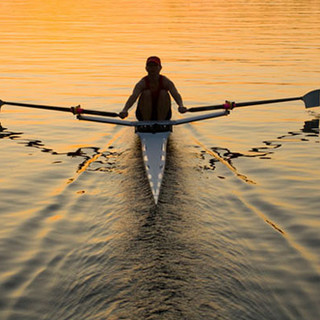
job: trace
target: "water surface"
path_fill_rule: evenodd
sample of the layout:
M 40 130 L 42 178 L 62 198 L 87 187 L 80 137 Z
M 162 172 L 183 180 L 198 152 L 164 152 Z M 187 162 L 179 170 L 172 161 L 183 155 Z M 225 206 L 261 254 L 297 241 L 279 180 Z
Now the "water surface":
M 141 161 L 139 143 L 131 129 L 76 121 L 72 115 L 3 106 L 0 121 L 0 318 L 8 320 L 60 319 L 320 319 L 319 197 L 319 109 L 305 110 L 302 101 L 234 110 L 229 117 L 189 124 L 175 129 L 171 137 L 165 177 L 158 207 L 154 205 Z M 220 103 L 227 99 L 241 101 L 299 96 L 319 87 L 320 9 L 318 1 L 182 1 L 178 0 L 137 2 L 125 0 L 109 1 L 36 1 L 2 0 L 0 6 L 1 100 L 69 106 L 81 105 L 86 108 L 111 111 L 120 111 L 136 82 L 145 74 L 144 66 L 146 57 L 156 54 L 162 58 L 164 74 L 174 81 L 188 107 Z M 174 118 L 182 116 L 174 110 Z

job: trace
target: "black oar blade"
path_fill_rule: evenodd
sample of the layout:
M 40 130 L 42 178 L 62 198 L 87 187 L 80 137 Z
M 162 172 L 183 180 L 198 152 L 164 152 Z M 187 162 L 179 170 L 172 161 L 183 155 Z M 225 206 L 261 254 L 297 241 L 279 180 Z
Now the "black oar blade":
M 315 90 L 308 93 L 304 96 L 302 98 L 305 104 L 305 107 L 308 108 L 316 107 L 320 106 L 320 90 Z

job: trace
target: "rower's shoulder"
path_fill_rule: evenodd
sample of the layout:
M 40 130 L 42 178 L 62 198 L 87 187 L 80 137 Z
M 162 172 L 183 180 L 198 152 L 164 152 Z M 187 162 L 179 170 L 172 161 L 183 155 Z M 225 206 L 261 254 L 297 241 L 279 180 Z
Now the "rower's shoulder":
M 139 84 L 144 84 L 146 81 L 147 76 L 143 77 L 136 83 Z
M 174 83 L 166 76 L 162 75 L 161 75 L 162 77 L 162 83 L 165 84 L 170 85 Z
M 161 74 L 162 80 L 165 81 L 172 81 L 166 76 Z
M 136 84 L 135 87 L 137 89 L 144 90 L 146 86 L 146 77 L 141 78 Z
M 163 86 L 169 89 L 170 87 L 174 86 L 174 84 L 172 80 L 171 80 L 167 77 L 163 75 L 162 76 L 162 80 Z

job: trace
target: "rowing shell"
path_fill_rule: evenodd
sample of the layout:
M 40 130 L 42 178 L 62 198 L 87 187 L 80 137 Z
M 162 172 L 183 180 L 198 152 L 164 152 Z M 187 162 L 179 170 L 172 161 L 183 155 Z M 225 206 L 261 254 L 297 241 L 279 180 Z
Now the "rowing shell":
M 163 179 L 166 161 L 167 147 L 167 142 L 171 132 L 168 131 L 154 133 L 150 132 L 137 132 L 141 142 L 141 147 L 142 155 L 147 177 L 149 181 L 150 186 L 153 196 L 155 204 L 157 204 L 159 198 L 161 185 Z
M 135 127 L 135 131 L 139 138 L 141 143 L 142 158 L 143 160 L 146 173 L 154 200 L 155 204 L 157 204 L 160 196 L 162 182 L 165 170 L 167 147 L 167 142 L 172 130 L 173 126 L 202 120 L 224 116 L 228 115 L 229 111 L 221 111 L 203 115 L 179 119 L 177 120 L 153 121 L 130 121 L 122 120 L 91 116 L 78 115 L 78 119 L 81 120 L 105 123 L 127 126 Z

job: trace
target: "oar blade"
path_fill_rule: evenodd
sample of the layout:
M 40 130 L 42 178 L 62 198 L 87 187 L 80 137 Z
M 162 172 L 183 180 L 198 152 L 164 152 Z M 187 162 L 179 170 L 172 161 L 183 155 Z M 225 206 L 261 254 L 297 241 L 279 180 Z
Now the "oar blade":
M 304 101 L 305 105 L 306 109 L 307 108 L 317 107 L 320 106 L 320 90 L 315 90 L 313 91 L 312 91 L 303 96 L 302 100 Z

